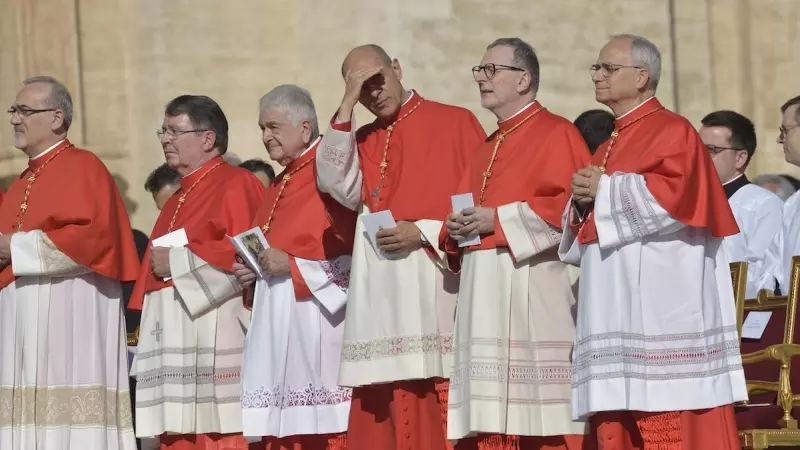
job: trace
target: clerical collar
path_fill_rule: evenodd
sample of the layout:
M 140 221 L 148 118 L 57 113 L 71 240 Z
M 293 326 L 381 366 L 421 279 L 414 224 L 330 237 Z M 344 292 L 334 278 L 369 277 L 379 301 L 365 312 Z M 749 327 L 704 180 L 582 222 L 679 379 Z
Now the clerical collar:
M 400 106 L 406 106 L 415 95 L 415 91 L 412 89 L 408 91 L 406 91 L 410 94 L 406 101 Z
M 206 171 L 218 163 L 224 161 L 222 156 L 216 156 L 202 165 L 200 167 L 189 174 L 181 178 L 180 183 L 181 187 L 184 191 L 193 185 L 195 181 L 196 181 L 206 173 Z
M 498 128 L 500 132 L 504 132 L 518 125 L 522 121 L 526 120 L 533 112 L 542 108 L 538 101 L 535 101 L 523 108 L 513 116 L 505 120 L 498 123 Z
M 307 148 L 303 150 L 303 151 L 300 155 L 300 157 L 304 155 L 310 151 L 311 149 L 315 148 L 322 138 L 322 135 L 319 135 Z
M 48 148 L 38 155 L 29 159 L 32 161 L 38 160 L 48 153 L 49 153 L 57 147 L 62 143 L 66 141 L 66 139 L 62 139 L 53 145 Z
M 751 183 L 749 181 L 746 176 L 743 174 L 729 181 L 723 185 L 723 188 L 727 198 L 729 199 L 741 188 Z
M 656 111 L 656 110 L 663 109 L 663 107 L 656 97 L 652 97 L 637 106 L 627 113 L 615 119 L 615 130 L 620 130 L 624 128 L 643 117 Z
M 519 116 L 522 113 L 530 108 L 536 101 L 534 100 L 526 105 L 513 115 L 512 116 L 508 118 L 498 122 L 498 124 L 511 120 L 515 117 Z

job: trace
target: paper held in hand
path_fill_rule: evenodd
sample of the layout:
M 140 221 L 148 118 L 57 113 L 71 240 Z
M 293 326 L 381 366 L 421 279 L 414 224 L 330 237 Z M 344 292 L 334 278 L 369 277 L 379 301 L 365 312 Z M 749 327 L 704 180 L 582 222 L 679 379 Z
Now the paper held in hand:
M 390 211 L 388 210 L 381 211 L 361 216 L 361 219 L 364 225 L 365 231 L 369 240 L 379 259 L 383 260 L 387 259 L 383 251 L 380 250 L 377 241 L 376 233 L 381 229 L 387 229 L 396 228 L 397 225 Z
M 464 209 L 474 207 L 474 201 L 472 193 L 467 193 L 463 194 L 453 195 L 451 198 L 452 209 L 454 213 L 459 213 Z M 463 247 L 480 244 L 481 240 L 479 235 L 477 235 L 459 241 L 459 247 Z
M 259 254 L 263 251 L 269 248 L 266 238 L 262 231 L 259 227 L 255 227 L 234 237 L 227 236 L 232 245 L 236 250 L 238 255 L 242 258 L 245 264 L 261 278 L 265 278 L 259 262 Z
M 164 247 L 168 248 L 175 247 L 184 247 L 189 243 L 185 228 L 179 229 L 164 235 L 152 241 L 152 247 Z M 167 281 L 171 280 L 171 277 L 166 277 L 162 280 Z

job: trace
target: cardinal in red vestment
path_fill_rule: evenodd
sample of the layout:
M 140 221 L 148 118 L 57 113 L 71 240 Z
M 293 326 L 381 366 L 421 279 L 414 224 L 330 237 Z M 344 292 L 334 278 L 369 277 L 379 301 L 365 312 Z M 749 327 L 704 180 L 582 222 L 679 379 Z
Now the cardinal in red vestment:
M 452 361 L 452 330 L 458 277 L 446 271 L 444 253 L 437 247 L 439 232 L 450 207 L 450 197 L 466 167 L 466 161 L 485 135 L 474 115 L 467 110 L 431 101 L 417 92 L 403 88 L 401 64 L 375 44 L 354 48 L 344 60 L 342 71 L 346 85 L 343 101 L 320 145 L 316 161 L 318 187 L 341 204 L 360 213 L 353 251 L 353 269 L 349 287 L 339 384 L 354 388 L 348 431 L 349 449 L 442 449 L 447 445 L 442 418 L 446 413 L 446 384 Z M 358 101 L 378 118 L 357 130 L 352 111 Z M 364 222 L 371 213 L 379 213 L 388 220 L 373 236 L 366 236 Z
M 654 96 L 660 73 L 660 52 L 648 39 L 632 35 L 615 36 L 603 49 L 592 68 L 597 100 L 609 106 L 617 118 L 610 140 L 598 147 L 591 165 L 574 174 L 572 184 L 573 199 L 565 217 L 566 229 L 559 251 L 563 260 L 581 265 L 577 328 L 573 356 L 572 418 L 590 418 L 592 437 L 602 449 L 739 449 L 732 404 L 747 398 L 739 348 L 729 264 L 721 238 L 739 232 L 713 165 L 699 135 L 687 120 L 665 109 Z
M 244 335 L 249 318 L 242 304 L 241 289 L 232 275 L 236 252 L 228 239 L 247 230 L 263 197 L 264 187 L 249 171 L 229 165 L 222 157 L 227 148 L 228 126 L 224 113 L 208 96 L 179 96 L 167 105 L 163 125 L 159 132 L 167 163 L 181 174 L 180 188 L 164 205 L 151 235 L 151 246 L 146 253 L 129 306 L 142 312 L 139 340 L 131 372 L 137 379 L 136 404 L 136 430 L 139 437 L 160 436 L 161 449 L 188 450 L 218 450 L 247 449 L 248 443 L 241 433 L 240 377 Z
M 489 46 L 481 63 L 473 69 L 483 105 L 497 116 L 499 129 L 478 147 L 457 193 L 471 193 L 476 207 L 457 210 L 449 216 L 440 241 L 449 256 L 451 270 L 461 273 L 454 341 L 457 349 L 449 393 L 448 438 L 457 441 L 456 449 L 496 450 L 537 448 L 585 450 L 584 436 L 588 429 L 585 421 L 571 421 L 571 352 L 576 324 L 572 312 L 577 300 L 573 289 L 578 270 L 560 261 L 556 249 L 560 240 L 561 216 L 569 198 L 570 175 L 588 164 L 590 155 L 577 129 L 569 121 L 548 111 L 535 99 L 539 84 L 539 62 L 533 47 L 518 38 L 500 38 Z M 498 370 L 509 370 L 509 376 L 488 376 Z M 466 239 L 480 237 L 480 243 L 462 244 Z
M 0 205 L 0 391 L 0 403 L 4 408 L 0 418 L 0 448 L 14 450 L 37 448 L 70 448 L 78 440 L 88 448 L 126 449 L 135 447 L 127 371 L 127 354 L 121 283 L 135 279 L 139 263 L 126 210 L 111 174 L 96 155 L 73 145 L 67 138 L 73 111 L 71 96 L 61 83 L 47 76 L 28 78 L 10 110 L 15 146 L 29 157 L 28 166 L 11 184 Z
M 264 200 L 252 225 L 262 230 L 270 247 L 260 252 L 259 266 L 263 276 L 257 279 L 256 269 L 240 263 L 235 265 L 237 279 L 246 288 L 253 305 L 253 315 L 246 342 L 242 378 L 244 435 L 264 437 L 261 443 L 251 445 L 251 450 L 340 450 L 346 447 L 346 434 L 352 390 L 338 385 L 338 376 L 356 213 L 317 190 L 315 160 L 320 139 L 317 116 L 310 93 L 297 85 L 280 85 L 261 98 L 259 122 L 264 144 L 271 158 L 286 168 L 268 186 Z

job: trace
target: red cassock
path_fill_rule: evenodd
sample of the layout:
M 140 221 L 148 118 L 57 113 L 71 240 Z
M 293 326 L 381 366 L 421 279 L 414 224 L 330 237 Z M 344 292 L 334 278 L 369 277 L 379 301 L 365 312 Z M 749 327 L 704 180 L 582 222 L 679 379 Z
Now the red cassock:
M 415 91 L 397 114 L 396 127 L 391 135 L 388 150 L 388 164 L 378 197 L 372 196 L 381 181 L 380 168 L 386 147 L 388 124 L 378 119 L 360 128 L 356 134 L 360 167 L 363 177 L 362 200 L 372 212 L 390 209 L 395 221 L 413 221 L 425 219 L 444 220 L 451 210 L 450 198 L 454 193 L 474 150 L 486 137 L 481 125 L 471 112 L 463 108 L 443 104 L 424 99 Z M 354 388 L 348 432 L 348 445 L 353 449 L 394 448 L 405 442 L 415 442 L 420 450 L 443 448 L 447 443 L 442 425 L 446 410 L 447 385 L 443 380 L 405 380 L 392 383 Z M 351 122 L 335 124 L 335 115 L 330 126 L 339 131 L 351 131 Z M 426 251 L 435 256 L 434 249 L 426 246 Z
M 716 171 L 704 144 L 692 126 L 685 118 L 663 108 L 659 101 L 653 98 L 616 122 L 614 127 L 619 133 L 607 163 L 605 174 L 617 172 L 642 174 L 653 197 L 672 217 L 689 226 L 708 229 L 713 236 L 722 238 L 739 232 Z M 634 450 L 656 448 L 667 450 L 690 449 L 726 449 L 739 447 L 736 425 L 732 405 L 727 405 L 706 410 L 657 413 L 627 412 L 603 412 L 594 414 L 590 419 L 592 436 L 604 448 L 615 450 Z M 582 245 L 597 241 L 597 232 L 592 213 L 588 214 L 586 222 L 578 232 L 578 226 L 573 229 Z M 609 141 L 599 146 L 591 164 L 601 167 Z
M 508 133 L 498 150 L 487 181 L 482 206 L 493 208 L 515 202 L 526 202 L 536 214 L 551 226 L 560 229 L 562 214 L 571 195 L 570 185 L 572 174 L 590 164 L 590 154 L 579 132 L 569 121 L 544 109 L 532 116 L 542 106 L 537 101 L 513 117 L 498 124 L 498 129 L 478 147 L 471 161 L 469 170 L 461 180 L 458 193 L 471 192 L 477 206 L 481 197 L 484 175 L 488 170 L 499 134 Z M 460 439 L 455 450 L 509 450 L 521 448 L 579 450 L 584 450 L 584 435 L 536 437 L 480 434 L 476 437 Z M 494 232 L 482 235 L 480 244 L 467 247 L 468 251 L 509 247 L 496 214 Z M 447 253 L 449 266 L 455 272 L 460 271 L 461 254 L 464 249 L 448 236 L 445 226 L 440 236 L 440 247 Z
M 290 258 L 292 280 L 297 300 L 308 299 L 312 295 L 295 262 L 295 257 L 311 260 L 330 260 L 352 253 L 357 214 L 334 200 L 328 195 L 319 192 L 316 185 L 316 168 L 314 161 L 317 149 L 315 145 L 285 168 L 270 184 L 252 225 L 262 227 L 269 222 L 270 226 L 266 236 L 270 247 L 282 250 L 288 254 Z M 283 438 L 265 437 L 261 444 L 252 444 L 249 450 L 338 450 L 346 448 L 346 432 L 341 434 L 292 436 Z M 286 181 L 287 174 L 291 178 Z
M 118 281 L 133 281 L 140 266 L 126 209 L 112 177 L 103 163 L 91 152 L 74 147 L 69 141 L 65 140 L 51 151 L 37 159 L 29 161 L 29 167 L 11 184 L 0 205 L 0 233 L 6 234 L 15 232 L 22 212 L 22 203 L 26 202 L 21 231 L 39 230 L 45 233 L 57 248 L 76 262 L 97 273 Z M 14 281 L 13 270 L 10 264 L 0 272 L 0 290 Z M 24 200 L 29 177 L 36 173 L 27 201 Z
M 181 179 L 181 189 L 166 202 L 151 234 L 151 240 L 181 228 L 185 229 L 189 243 L 189 250 L 219 270 L 232 272 L 236 253 L 226 237 L 236 235 L 249 229 L 253 216 L 260 205 L 264 194 L 264 187 L 249 171 L 229 165 L 220 157 L 216 157 L 191 174 Z M 248 448 L 248 443 L 241 434 L 221 435 L 217 434 L 177 435 L 164 434 L 161 438 L 161 450 L 243 450 Z M 145 255 L 128 307 L 133 310 L 142 310 L 145 294 L 173 285 L 172 281 L 163 281 L 152 273 L 149 247 Z M 180 194 L 190 188 L 198 182 L 187 196 L 186 201 L 175 218 L 175 222 L 170 230 L 170 223 L 178 206 Z

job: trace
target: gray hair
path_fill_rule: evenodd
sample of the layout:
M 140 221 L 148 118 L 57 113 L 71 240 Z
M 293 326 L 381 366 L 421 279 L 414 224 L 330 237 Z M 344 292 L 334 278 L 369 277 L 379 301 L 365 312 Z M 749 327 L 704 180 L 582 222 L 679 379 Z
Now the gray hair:
M 514 49 L 513 63 L 525 70 L 531 75 L 531 86 L 533 91 L 538 91 L 540 80 L 540 66 L 538 58 L 532 46 L 526 42 L 519 38 L 513 37 L 508 38 L 501 38 L 497 39 L 487 47 L 487 50 L 499 46 L 508 46 Z
M 764 175 L 760 175 L 753 179 L 753 184 L 766 188 L 766 185 L 771 184 L 775 186 L 775 190 L 767 188 L 775 193 L 781 200 L 785 201 L 797 190 L 790 181 L 781 175 L 766 174 Z
M 619 39 L 627 39 L 631 41 L 631 56 L 632 64 L 645 69 L 648 73 L 650 78 L 648 87 L 655 91 L 660 80 L 661 68 L 661 55 L 659 50 L 652 42 L 645 38 L 637 35 L 629 34 L 620 34 L 611 36 L 611 41 Z
M 285 110 L 289 120 L 294 126 L 298 126 L 302 121 L 306 121 L 310 122 L 312 130 L 312 140 L 319 136 L 319 129 L 316 111 L 311 95 L 307 90 L 299 86 L 292 84 L 287 84 L 276 87 L 263 96 L 260 101 L 260 109 L 281 108 Z
M 36 76 L 25 79 L 23 82 L 25 86 L 37 83 L 41 83 L 50 85 L 51 91 L 48 97 L 45 101 L 47 107 L 61 110 L 64 116 L 63 121 L 65 130 L 68 130 L 71 124 L 73 115 L 73 105 L 71 95 L 63 84 L 54 78 L 49 76 Z

